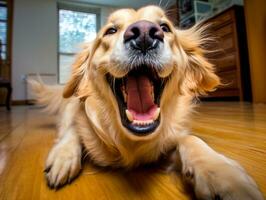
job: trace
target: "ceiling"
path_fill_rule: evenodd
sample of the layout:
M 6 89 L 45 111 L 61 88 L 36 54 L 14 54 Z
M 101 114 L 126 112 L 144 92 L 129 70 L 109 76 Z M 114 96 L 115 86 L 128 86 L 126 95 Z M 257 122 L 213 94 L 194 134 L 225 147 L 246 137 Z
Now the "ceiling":
M 96 5 L 102 5 L 114 7 L 131 7 L 136 8 L 151 4 L 155 5 L 159 5 L 164 8 L 168 7 L 168 6 L 173 4 L 177 1 L 175 0 L 71 0 L 77 2 L 81 2 L 88 3 Z

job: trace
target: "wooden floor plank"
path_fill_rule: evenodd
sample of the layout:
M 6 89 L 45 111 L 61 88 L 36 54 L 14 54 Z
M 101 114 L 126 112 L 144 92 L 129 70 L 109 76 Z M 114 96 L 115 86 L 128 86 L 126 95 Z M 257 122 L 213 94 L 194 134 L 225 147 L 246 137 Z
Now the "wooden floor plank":
M 39 110 L 34 107 L 14 107 L 11 112 L 4 111 L 4 107 L 0 109 L 0 199 L 8 200 L 17 199 L 55 199 L 59 200 L 84 199 L 141 199 L 145 200 L 162 199 L 176 199 L 185 200 L 191 199 L 186 193 L 183 187 L 180 177 L 175 178 L 163 172 L 155 166 L 141 168 L 127 172 L 117 171 L 103 170 L 86 163 L 82 174 L 71 184 L 57 191 L 51 190 L 47 187 L 43 173 L 43 168 L 46 157 L 55 137 L 56 129 L 53 124 L 54 118 L 43 114 Z M 196 110 L 196 112 L 190 124 L 191 131 L 202 138 L 213 148 L 229 157 L 239 161 L 254 178 L 260 187 L 264 195 L 266 194 L 266 105 L 257 105 L 241 103 L 223 102 L 210 102 L 202 103 Z

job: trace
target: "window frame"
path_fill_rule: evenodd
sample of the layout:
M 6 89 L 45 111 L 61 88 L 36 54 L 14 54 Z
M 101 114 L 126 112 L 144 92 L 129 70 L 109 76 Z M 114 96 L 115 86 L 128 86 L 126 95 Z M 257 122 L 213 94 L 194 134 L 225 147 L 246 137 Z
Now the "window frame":
M 58 73 L 57 80 L 58 84 L 63 85 L 67 84 L 65 83 L 60 83 L 60 55 L 75 56 L 76 54 L 77 53 L 72 53 L 60 52 L 60 36 L 59 15 L 60 10 L 68 10 L 76 12 L 81 12 L 95 14 L 96 16 L 96 32 L 98 32 L 100 28 L 101 19 L 100 17 L 101 13 L 101 9 L 97 7 L 93 7 L 90 5 L 80 3 L 80 4 L 65 3 L 59 2 L 57 5 L 57 75 Z
M 8 7 L 7 2 L 3 1 L 0 1 L 0 7 L 5 7 L 7 11 L 7 14 L 6 19 L 0 19 L 0 22 L 6 24 L 6 41 L 1 41 L 1 46 L 3 46 L 1 47 L 5 46 L 5 50 L 4 52 L 2 47 L 2 51 L 3 52 L 0 52 L 5 54 L 5 58 L 2 57 L 2 55 L 0 55 L 3 62 L 4 60 L 4 62 L 8 60 L 8 44 L 7 46 L 8 42 L 8 24 L 9 26 L 8 22 L 9 24 L 8 15 Z

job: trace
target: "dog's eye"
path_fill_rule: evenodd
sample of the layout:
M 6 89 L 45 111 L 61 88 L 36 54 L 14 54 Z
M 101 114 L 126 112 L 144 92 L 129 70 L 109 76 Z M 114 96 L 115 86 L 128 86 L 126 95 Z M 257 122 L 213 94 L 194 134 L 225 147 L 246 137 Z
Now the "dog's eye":
M 112 27 L 108 29 L 107 30 L 104 35 L 109 35 L 113 34 L 117 32 L 117 29 L 113 27 Z
M 160 25 L 161 29 L 165 32 L 171 32 L 170 28 L 169 27 L 166 23 L 164 23 Z

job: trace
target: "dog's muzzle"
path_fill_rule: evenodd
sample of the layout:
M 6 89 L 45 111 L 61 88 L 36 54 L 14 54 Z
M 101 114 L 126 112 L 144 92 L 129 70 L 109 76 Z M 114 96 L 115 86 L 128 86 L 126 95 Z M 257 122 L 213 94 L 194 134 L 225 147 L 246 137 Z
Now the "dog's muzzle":
M 142 20 L 130 25 L 126 30 L 123 36 L 124 38 L 124 44 L 128 59 L 128 63 L 124 64 L 123 67 L 127 68 L 128 72 L 122 77 L 116 77 L 110 73 L 106 74 L 107 81 L 117 101 L 121 118 L 122 125 L 135 135 L 144 136 L 153 133 L 160 124 L 160 102 L 161 96 L 167 81 L 168 77 L 163 78 L 159 76 L 158 71 L 163 66 L 160 62 L 160 57 L 162 52 L 164 41 L 164 32 L 159 25 L 145 20 Z

